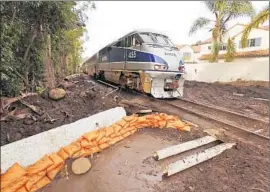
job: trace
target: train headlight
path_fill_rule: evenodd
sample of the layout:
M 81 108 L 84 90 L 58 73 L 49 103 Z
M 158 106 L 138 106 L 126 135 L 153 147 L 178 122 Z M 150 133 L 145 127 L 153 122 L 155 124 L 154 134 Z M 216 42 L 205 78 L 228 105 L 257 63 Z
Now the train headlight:
M 157 70 L 167 70 L 167 66 L 163 65 L 154 65 L 154 69 Z

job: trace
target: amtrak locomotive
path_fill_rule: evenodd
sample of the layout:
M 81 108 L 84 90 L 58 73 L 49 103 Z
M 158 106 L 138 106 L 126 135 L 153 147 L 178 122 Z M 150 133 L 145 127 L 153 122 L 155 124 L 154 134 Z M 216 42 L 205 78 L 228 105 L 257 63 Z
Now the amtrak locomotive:
M 103 48 L 84 63 L 83 63 L 82 68 L 85 73 L 99 79 L 109 81 L 128 88 L 151 94 L 154 98 L 168 98 L 183 97 L 184 72 L 184 65 L 181 54 L 178 49 L 170 40 L 166 35 L 148 30 L 136 30 L 126 35 L 118 40 Z

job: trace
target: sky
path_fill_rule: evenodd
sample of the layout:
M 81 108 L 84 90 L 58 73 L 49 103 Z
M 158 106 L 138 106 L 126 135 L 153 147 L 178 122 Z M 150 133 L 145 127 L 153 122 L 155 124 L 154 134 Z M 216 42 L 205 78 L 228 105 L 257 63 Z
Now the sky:
M 213 16 L 201 1 L 96 1 L 96 10 L 91 10 L 87 12 L 88 20 L 86 24 L 87 32 L 87 37 L 84 42 L 84 48 L 83 57 L 88 58 L 105 46 L 134 30 L 145 28 L 163 32 L 165 34 L 176 44 L 193 44 L 200 40 L 204 40 L 211 36 L 207 29 L 198 31 L 197 33 L 191 36 L 188 35 L 189 30 L 194 20 L 199 17 L 204 17 L 213 18 Z M 251 1 L 257 12 L 267 5 L 269 1 Z M 236 23 L 248 23 L 251 19 L 243 17 L 232 21 L 228 24 L 230 26 Z

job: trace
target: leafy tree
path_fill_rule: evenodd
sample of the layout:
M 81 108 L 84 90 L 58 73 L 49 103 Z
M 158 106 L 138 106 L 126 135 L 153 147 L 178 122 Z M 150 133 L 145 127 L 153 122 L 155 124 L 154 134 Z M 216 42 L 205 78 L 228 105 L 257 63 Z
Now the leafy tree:
M 254 28 L 258 28 L 259 26 L 260 25 L 267 21 L 269 18 L 269 5 L 267 5 L 264 9 L 257 14 L 245 28 L 242 35 L 241 39 L 241 43 L 243 48 L 247 47 L 248 40 L 247 42 L 247 40 L 250 33 L 253 27 Z
M 234 40 L 234 38 L 229 38 L 228 40 L 227 47 L 227 51 L 225 57 L 225 62 L 229 62 L 233 61 L 236 51 L 236 46 Z
M 189 34 L 190 35 L 191 35 L 198 31 L 198 30 L 208 26 L 210 26 L 210 32 L 212 32 L 213 43 L 212 44 L 212 56 L 210 60 L 210 62 L 218 62 L 218 56 L 220 48 L 221 43 L 223 42 L 223 38 L 226 33 L 228 28 L 227 25 L 230 20 L 240 17 L 245 16 L 253 16 L 254 14 L 254 10 L 252 5 L 250 1 L 203 1 L 203 2 L 211 13 L 213 13 L 215 19 L 211 19 L 203 17 L 200 17 L 194 21 L 190 29 Z
M 85 12 L 91 8 L 95 8 L 94 4 L 90 2 L 76 2 L 38 1 L 16 2 L 13 1 L 9 2 L 1 2 L 1 27 L 0 31 L 1 47 L 1 66 L 0 70 L 1 78 L 1 96 L 14 96 L 19 94 L 19 91 L 34 91 L 39 87 L 53 87 L 55 84 L 55 77 L 61 77 L 57 74 L 66 75 L 70 73 L 74 73 L 76 68 L 80 63 L 82 47 L 82 42 L 81 38 L 85 31 L 84 26 L 87 19 Z M 65 62 L 62 62 L 64 57 L 66 57 Z M 58 69 L 63 69 L 62 71 Z

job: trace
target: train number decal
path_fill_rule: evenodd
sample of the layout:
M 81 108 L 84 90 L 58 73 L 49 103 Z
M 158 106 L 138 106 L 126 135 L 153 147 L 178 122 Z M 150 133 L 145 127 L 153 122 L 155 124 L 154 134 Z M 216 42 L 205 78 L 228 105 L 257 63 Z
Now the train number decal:
M 131 51 L 130 53 L 129 51 L 128 58 L 134 59 L 132 58 L 136 58 L 136 51 Z

